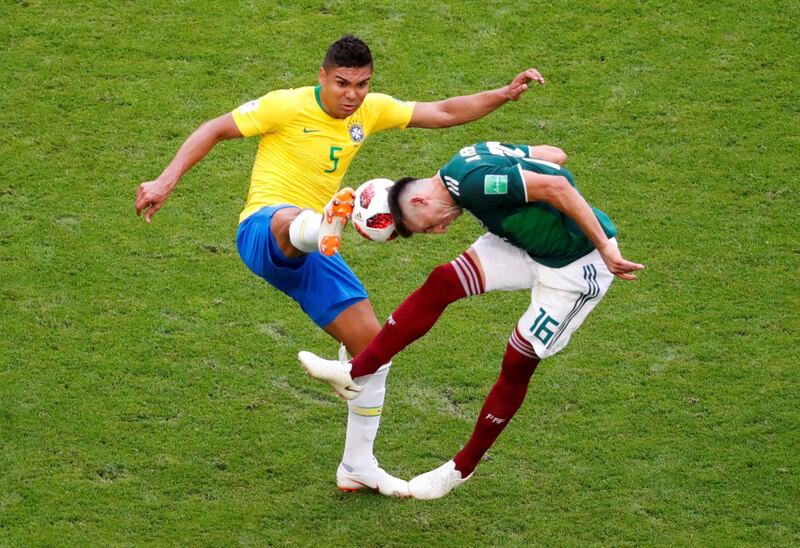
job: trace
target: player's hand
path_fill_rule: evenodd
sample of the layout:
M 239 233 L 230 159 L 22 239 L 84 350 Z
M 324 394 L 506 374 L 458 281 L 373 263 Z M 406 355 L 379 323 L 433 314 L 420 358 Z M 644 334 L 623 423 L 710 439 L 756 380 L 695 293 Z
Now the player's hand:
M 642 270 L 646 267 L 642 264 L 636 263 L 626 260 L 621 254 L 615 242 L 609 240 L 603 248 L 597 248 L 600 253 L 610 272 L 618 278 L 624 280 L 628 281 L 637 279 L 637 276 L 631 273 L 637 271 Z
M 144 211 L 145 215 L 145 221 L 149 224 L 153 215 L 162 207 L 173 187 L 158 180 L 141 183 L 137 189 L 135 205 L 137 217 Z
M 527 91 L 529 82 L 535 82 L 542 85 L 546 82 L 537 69 L 530 68 L 516 76 L 507 87 L 507 92 L 510 100 L 518 100 L 526 90 Z

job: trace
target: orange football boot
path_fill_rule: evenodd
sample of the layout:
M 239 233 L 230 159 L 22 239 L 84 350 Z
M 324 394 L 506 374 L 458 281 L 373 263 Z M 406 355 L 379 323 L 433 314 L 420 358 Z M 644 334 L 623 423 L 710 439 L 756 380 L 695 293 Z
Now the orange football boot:
M 322 213 L 323 217 L 318 234 L 318 247 L 320 252 L 326 256 L 332 256 L 337 253 L 341 245 L 341 237 L 343 230 L 352 214 L 355 202 L 355 193 L 353 189 L 348 186 L 339 190 L 326 205 Z

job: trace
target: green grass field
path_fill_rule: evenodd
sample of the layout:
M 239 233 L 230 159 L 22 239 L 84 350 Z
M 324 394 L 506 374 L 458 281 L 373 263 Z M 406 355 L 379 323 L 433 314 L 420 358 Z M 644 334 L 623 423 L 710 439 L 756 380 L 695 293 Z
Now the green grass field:
M 800 152 L 800 5 L 795 1 L 618 1 L 541 3 L 306 0 L 291 2 L 56 2 L 3 0 L 0 14 L 0 545 L 551 545 L 797 546 L 800 542 L 800 335 L 800 231 L 798 227 Z M 138 183 L 156 177 L 194 127 L 270 90 L 313 84 L 326 45 L 348 31 L 367 40 L 377 60 L 373 89 L 410 100 L 432 100 L 504 85 L 523 68 L 538 67 L 549 83 L 475 124 L 441 131 L 386 132 L 371 138 L 345 178 L 351 186 L 376 176 L 428 175 L 462 146 L 478 140 L 556 144 L 566 150 L 581 191 L 619 224 L 624 255 L 649 267 L 636 283 L 616 283 L 567 348 L 536 371 L 526 403 L 468 484 L 438 502 L 392 500 L 371 494 L 339 495 L 333 475 L 341 455 L 346 409 L 326 388 L 306 378 L 294 357 L 302 348 L 333 356 L 337 347 L 284 296 L 251 274 L 238 259 L 234 240 L 238 213 L 243 206 L 256 140 L 222 143 L 188 175 L 150 227 L 134 215 L 133 196 Z M 409 478 L 445 462 L 466 442 L 482 400 L 496 377 L 507 338 L 530 298 L 521 292 L 486 296 L 453 304 L 430 334 L 395 359 L 376 453 L 387 470 Z M 383 319 L 439 264 L 453 258 L 482 232 L 467 216 L 448 235 L 376 245 L 348 232 L 343 254 L 368 288 L 378 316 Z

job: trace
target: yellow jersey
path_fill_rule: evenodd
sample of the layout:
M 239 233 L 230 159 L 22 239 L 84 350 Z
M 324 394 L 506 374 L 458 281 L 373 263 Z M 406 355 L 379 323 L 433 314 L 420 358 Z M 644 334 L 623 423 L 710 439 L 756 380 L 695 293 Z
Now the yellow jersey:
M 323 110 L 320 95 L 320 86 L 273 91 L 234 110 L 231 115 L 243 136 L 261 136 L 252 172 L 246 207 L 240 215 L 240 222 L 265 206 L 285 203 L 321 212 L 325 204 L 338 189 L 344 175 L 360 146 L 370 134 L 389 128 L 405 128 L 411 119 L 415 103 L 399 101 L 388 95 L 377 93 L 368 93 L 359 108 L 345 119 L 332 118 Z

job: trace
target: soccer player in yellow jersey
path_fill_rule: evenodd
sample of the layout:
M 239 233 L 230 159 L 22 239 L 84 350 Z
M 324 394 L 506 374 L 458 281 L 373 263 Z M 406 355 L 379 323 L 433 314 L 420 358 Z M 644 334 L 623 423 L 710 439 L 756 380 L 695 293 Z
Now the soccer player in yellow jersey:
M 250 270 L 294 299 L 319 327 L 345 346 L 351 356 L 360 353 L 381 329 L 363 286 L 337 252 L 327 257 L 317 250 L 322 243 L 320 235 L 330 231 L 323 222 L 321 213 L 338 188 L 349 164 L 368 135 L 389 128 L 442 128 L 463 124 L 483 117 L 510 100 L 516 100 L 527 90 L 529 82 L 545 83 L 541 75 L 533 68 L 518 74 L 508 86 L 434 102 L 401 102 L 390 96 L 368 92 L 373 70 L 372 54 L 364 42 L 348 34 L 332 44 L 328 49 L 315 86 L 273 91 L 226 114 L 206 122 L 190 135 L 158 178 L 138 186 L 135 209 L 149 223 L 184 174 L 222 140 L 260 135 L 260 143 L 253 167 L 247 203 L 240 217 L 237 242 L 240 257 Z M 378 429 L 389 363 L 369 377 L 357 398 L 350 400 L 344 454 L 337 472 L 337 485 L 341 490 L 375 489 L 385 495 L 408 496 L 408 483 L 381 470 L 373 455 L 373 443 Z

